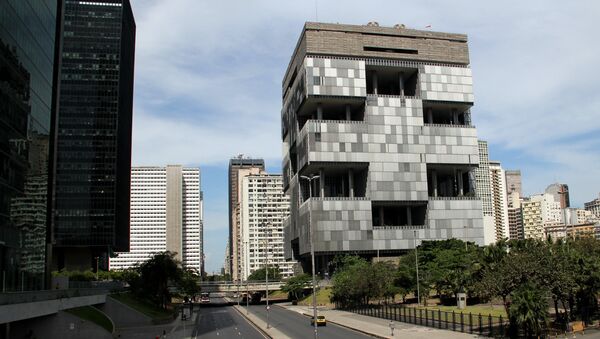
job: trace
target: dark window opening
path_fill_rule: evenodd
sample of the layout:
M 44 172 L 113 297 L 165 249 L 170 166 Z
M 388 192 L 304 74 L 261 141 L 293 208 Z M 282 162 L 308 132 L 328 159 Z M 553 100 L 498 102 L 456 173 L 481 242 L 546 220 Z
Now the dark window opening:
M 447 125 L 470 126 L 471 124 L 471 120 L 469 106 L 454 104 L 437 103 L 429 102 L 423 102 L 423 118 L 425 124 L 443 124 Z
M 285 98 L 285 97 L 293 85 L 295 80 L 297 76 L 298 71 L 296 67 L 287 85 L 283 94 L 283 98 Z
M 418 50 L 396 48 L 384 47 L 364 46 L 363 49 L 364 51 L 385 52 L 390 53 L 411 54 L 415 55 L 418 54 Z
M 366 72 L 367 94 L 405 96 L 417 96 L 418 72 L 417 68 L 395 67 L 368 66 Z
M 291 167 L 292 175 L 294 175 L 296 174 L 298 170 L 297 165 L 298 167 L 297 156 L 297 151 L 295 143 L 290 149 L 289 154 Z
M 427 168 L 428 190 L 428 195 L 432 197 L 475 197 L 475 168 L 467 166 L 429 165 L 428 163 Z
M 308 120 L 321 120 L 344 121 L 364 121 L 365 113 L 365 105 L 364 100 L 357 101 L 356 100 L 349 103 L 332 99 L 328 101 L 317 102 L 313 101 L 305 103 L 301 111 L 297 116 L 299 127 L 301 130 Z
M 352 168 L 338 166 L 321 170 L 316 170 L 311 174 L 321 176 L 317 179 L 312 180 L 313 186 L 309 189 L 309 184 L 307 180 L 301 179 L 301 194 L 303 202 L 309 198 L 310 189 L 312 192 L 312 197 L 335 198 L 342 198 L 365 197 L 367 189 L 368 168 L 368 164 L 359 164 L 358 167 Z
M 372 201 L 372 221 L 374 227 L 391 226 L 421 226 L 426 224 L 427 201 Z

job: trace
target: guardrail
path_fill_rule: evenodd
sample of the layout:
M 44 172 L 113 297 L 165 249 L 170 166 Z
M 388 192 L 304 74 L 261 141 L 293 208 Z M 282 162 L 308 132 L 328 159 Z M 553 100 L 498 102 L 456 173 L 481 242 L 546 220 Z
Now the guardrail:
M 0 305 L 5 305 L 25 303 L 36 302 L 50 300 L 62 299 L 85 296 L 100 295 L 109 293 L 109 289 L 99 288 L 77 288 L 75 289 L 51 290 L 44 290 L 20 292 L 8 292 L 0 293 Z

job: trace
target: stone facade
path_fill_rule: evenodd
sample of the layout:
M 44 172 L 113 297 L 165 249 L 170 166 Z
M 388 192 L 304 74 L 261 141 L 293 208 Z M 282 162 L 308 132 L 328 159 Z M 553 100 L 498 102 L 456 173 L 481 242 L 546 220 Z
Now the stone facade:
M 456 238 L 483 244 L 483 226 L 482 203 L 475 190 L 475 170 L 480 163 L 476 129 L 470 123 L 470 108 L 474 102 L 465 36 L 392 28 L 307 23 L 284 79 L 282 116 L 283 164 L 284 189 L 290 197 L 290 217 L 285 221 L 284 233 L 287 257 L 305 261 L 310 251 L 309 225 L 313 228 L 314 246 L 319 270 L 324 270 L 328 260 L 340 252 L 360 253 L 366 256 L 395 255 L 414 246 L 417 241 Z M 432 40 L 411 39 L 406 36 L 429 36 Z

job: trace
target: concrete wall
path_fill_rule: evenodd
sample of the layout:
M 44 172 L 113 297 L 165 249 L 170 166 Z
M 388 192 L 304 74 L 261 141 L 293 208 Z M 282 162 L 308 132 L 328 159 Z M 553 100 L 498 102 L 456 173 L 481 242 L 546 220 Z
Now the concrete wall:
M 0 324 L 49 315 L 64 310 L 83 306 L 100 304 L 105 302 L 106 298 L 106 294 L 100 294 L 98 295 L 84 296 L 40 301 L 36 302 L 28 302 L 13 304 L 0 305 Z
M 91 322 L 82 319 L 74 315 L 62 311 L 55 314 L 42 317 L 15 322 L 10 324 L 10 339 L 31 338 L 58 339 L 77 339 L 81 338 L 94 339 L 105 339 L 113 338 L 111 334 L 103 328 Z

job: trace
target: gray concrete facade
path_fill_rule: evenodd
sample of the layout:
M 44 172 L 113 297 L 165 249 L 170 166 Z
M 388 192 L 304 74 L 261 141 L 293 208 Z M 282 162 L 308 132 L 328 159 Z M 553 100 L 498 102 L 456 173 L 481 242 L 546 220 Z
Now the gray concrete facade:
M 471 107 L 474 101 L 465 35 L 417 31 L 401 28 L 306 23 L 283 82 L 282 136 L 284 189 L 290 197 L 291 205 L 290 215 L 284 226 L 286 257 L 303 260 L 310 252 L 309 224 L 313 229 L 316 254 L 324 260 L 316 265 L 326 265 L 326 258 L 342 252 L 375 255 L 395 255 L 414 246 L 414 241 L 457 238 L 483 245 L 483 220 L 481 199 L 476 195 L 475 172 L 480 162 L 476 129 L 471 124 Z M 301 177 L 314 177 L 310 182 Z

